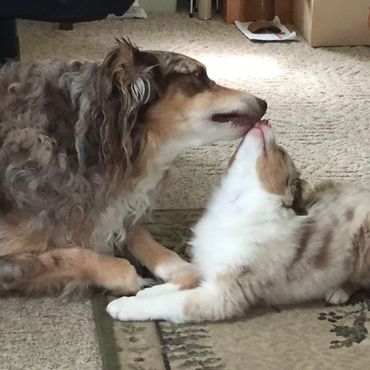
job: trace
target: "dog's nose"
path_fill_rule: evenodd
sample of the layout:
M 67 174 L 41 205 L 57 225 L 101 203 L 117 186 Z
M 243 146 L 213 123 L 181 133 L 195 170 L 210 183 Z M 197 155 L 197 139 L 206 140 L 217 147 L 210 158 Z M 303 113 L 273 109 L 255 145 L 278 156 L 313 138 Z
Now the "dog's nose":
M 256 98 L 257 102 L 258 105 L 261 111 L 262 115 L 261 118 L 264 115 L 267 109 L 267 102 L 265 100 L 258 98 Z
M 256 97 L 253 97 L 253 104 L 249 112 L 249 117 L 252 122 L 255 123 L 261 120 L 261 119 L 264 115 L 267 109 L 267 105 L 266 101 Z

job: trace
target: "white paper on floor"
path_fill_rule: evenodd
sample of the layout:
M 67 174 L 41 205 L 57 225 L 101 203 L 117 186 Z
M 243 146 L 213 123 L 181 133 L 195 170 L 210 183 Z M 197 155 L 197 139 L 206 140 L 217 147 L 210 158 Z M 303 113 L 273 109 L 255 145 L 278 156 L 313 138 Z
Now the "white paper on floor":
M 145 19 L 147 18 L 147 14 L 144 9 L 140 6 L 139 1 L 140 0 L 135 0 L 131 7 L 122 15 L 109 14 L 106 18 L 109 19 L 121 19 L 138 18 Z
M 234 22 L 237 28 L 249 39 L 255 41 L 272 41 L 276 42 L 297 40 L 296 31 L 289 31 L 286 26 L 281 23 L 279 17 L 276 16 L 273 20 L 274 25 L 281 29 L 281 33 L 253 33 L 248 30 L 248 26 L 254 22 L 244 22 L 236 21 Z

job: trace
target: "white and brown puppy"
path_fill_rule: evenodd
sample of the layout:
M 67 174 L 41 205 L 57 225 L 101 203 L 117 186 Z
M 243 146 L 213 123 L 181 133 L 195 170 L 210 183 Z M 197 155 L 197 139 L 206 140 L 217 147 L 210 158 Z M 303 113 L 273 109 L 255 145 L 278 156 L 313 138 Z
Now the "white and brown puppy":
M 357 186 L 325 184 L 307 193 L 306 204 L 307 214 L 298 216 L 290 207 L 299 195 L 297 189 L 302 184 L 293 162 L 286 152 L 275 142 L 273 130 L 265 123 L 261 123 L 249 132 L 241 144 L 226 175 L 208 207 L 207 211 L 195 228 L 192 242 L 194 255 L 193 262 L 201 276 L 200 286 L 185 290 L 179 281 L 147 288 L 134 297 L 116 299 L 107 306 L 107 311 L 112 317 L 122 320 L 141 320 L 164 319 L 176 322 L 214 320 L 221 320 L 241 315 L 252 306 L 258 303 L 273 304 L 285 304 L 325 298 L 330 304 L 344 303 L 354 289 L 370 285 L 370 191 Z

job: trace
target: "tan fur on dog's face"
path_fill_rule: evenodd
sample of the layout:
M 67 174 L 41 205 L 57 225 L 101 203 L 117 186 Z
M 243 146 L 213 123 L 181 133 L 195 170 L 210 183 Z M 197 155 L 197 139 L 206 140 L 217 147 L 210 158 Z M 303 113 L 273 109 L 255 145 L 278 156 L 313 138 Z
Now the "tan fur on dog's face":
M 208 77 L 205 66 L 196 60 L 180 54 L 155 51 L 157 52 L 141 52 L 147 59 L 158 58 L 158 67 L 156 79 L 158 86 L 158 97 L 149 105 L 144 117 L 145 123 L 151 131 L 163 141 L 170 140 L 188 142 L 188 146 L 195 146 L 222 140 L 230 140 L 240 137 L 250 130 L 256 122 L 260 120 L 266 110 L 266 103 L 248 93 L 226 88 L 218 85 Z

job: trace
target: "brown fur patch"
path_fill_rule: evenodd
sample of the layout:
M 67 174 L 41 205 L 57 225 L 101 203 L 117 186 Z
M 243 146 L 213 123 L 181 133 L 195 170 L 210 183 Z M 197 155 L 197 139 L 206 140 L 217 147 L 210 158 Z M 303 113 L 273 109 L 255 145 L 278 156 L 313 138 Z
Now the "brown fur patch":
M 354 215 L 354 208 L 350 208 L 348 209 L 347 209 L 345 213 L 345 217 L 347 221 L 351 221 L 353 219 Z
M 287 174 L 285 163 L 279 152 L 275 149 L 273 144 L 273 148 L 266 148 L 265 153 L 258 158 L 256 167 L 261 181 L 265 187 L 266 190 L 272 194 L 283 195 L 284 196 L 287 184 Z
M 79 248 L 70 248 L 66 249 L 60 249 L 40 254 L 23 254 L 0 258 L 0 288 L 25 294 L 38 293 L 57 287 L 63 287 L 71 281 L 105 288 L 119 294 L 132 294 L 138 291 L 142 283 L 134 268 L 127 260 L 98 254 L 99 253 Z M 4 280 L 9 280 L 9 273 L 1 277 L 1 271 L 12 271 L 12 280 L 11 285 L 3 286 Z
M 244 277 L 244 276 L 252 274 L 252 269 L 248 266 L 244 266 L 237 270 L 239 271 L 238 276 L 240 277 Z
M 127 245 L 131 253 L 146 267 L 153 272 L 158 266 L 163 265 L 174 262 L 181 259 L 176 253 L 163 246 L 159 243 L 153 239 L 149 232 L 141 228 L 137 228 L 130 232 L 127 238 Z
M 329 257 L 330 244 L 331 244 L 333 236 L 333 229 L 328 229 L 326 231 L 322 241 L 322 245 L 320 247 L 317 255 L 315 256 L 314 261 L 314 266 L 317 268 L 325 268 L 327 264 Z
M 294 210 L 297 215 L 306 215 L 307 213 L 307 208 L 313 196 L 313 192 L 308 182 L 302 179 L 298 179 L 296 183 L 296 188 L 294 193 L 294 197 L 292 205 L 292 209 Z
M 199 69 L 192 73 L 188 73 L 184 74 L 176 73 L 171 74 L 166 77 L 166 82 L 170 87 L 171 91 L 175 90 L 188 97 L 192 97 L 204 91 L 209 90 L 216 84 L 208 78 L 205 69 L 202 67 L 197 68 Z
M 300 234 L 298 238 L 298 246 L 296 252 L 296 254 L 290 265 L 290 268 L 294 266 L 303 256 L 309 244 L 311 238 L 315 231 L 316 226 L 315 223 L 314 219 L 310 218 L 302 225 L 302 229 L 300 230 Z
M 355 269 L 353 274 L 355 279 L 360 280 L 365 278 L 368 279 L 370 278 L 370 216 L 368 215 L 357 231 L 354 235 L 352 239 L 353 254 L 355 261 Z
M 193 96 L 189 96 L 177 85 L 169 86 L 164 96 L 149 108 L 145 115 L 145 119 L 148 129 L 157 140 L 159 145 L 163 142 L 169 139 L 180 139 L 192 134 L 190 122 L 193 118 L 188 114 L 195 108 L 203 107 L 204 108 L 216 105 L 218 101 L 223 102 L 225 98 L 232 97 L 236 98 L 241 95 L 239 91 L 226 88 L 215 84 L 215 85 L 198 93 Z
M 354 260 L 353 255 L 346 257 L 343 262 L 343 269 L 346 271 L 353 271 L 354 265 Z
M 200 284 L 201 278 L 201 274 L 194 271 L 195 272 L 186 272 L 186 271 L 183 273 L 179 272 L 179 274 L 175 276 L 175 278 L 171 280 L 171 283 L 178 285 L 180 290 L 191 289 L 196 287 Z
M 340 287 L 350 296 L 355 292 L 356 288 L 351 282 L 346 282 Z
M 3 235 L 1 241 L 0 256 L 12 255 L 20 253 L 40 253 L 46 251 L 48 247 L 48 237 L 46 231 L 37 230 L 37 225 L 32 222 L 32 220 L 22 222 L 20 219 L 18 222 L 10 223 L 12 222 L 4 222 L 1 226 Z
M 291 157 L 286 153 L 284 149 L 276 144 L 275 141 L 268 141 L 265 137 L 265 143 L 264 150 L 257 160 L 256 169 L 260 180 L 268 192 L 281 196 L 284 206 L 289 208 L 293 206 L 294 201 L 296 194 L 296 184 L 298 180 L 298 172 Z
M 156 137 L 155 132 L 149 131 L 144 135 L 146 135 L 145 140 L 145 147 L 141 148 L 141 152 L 138 156 L 137 155 L 138 159 L 133 168 L 132 173 L 132 177 L 129 181 L 128 188 L 134 190 L 136 186 L 148 173 L 148 168 L 151 160 L 155 155 L 157 149 L 160 144 L 160 138 Z M 119 178 L 118 180 L 117 193 L 119 193 L 121 188 L 123 188 L 119 186 Z

